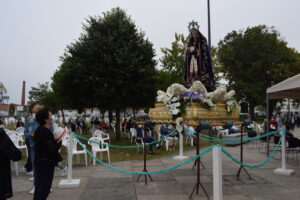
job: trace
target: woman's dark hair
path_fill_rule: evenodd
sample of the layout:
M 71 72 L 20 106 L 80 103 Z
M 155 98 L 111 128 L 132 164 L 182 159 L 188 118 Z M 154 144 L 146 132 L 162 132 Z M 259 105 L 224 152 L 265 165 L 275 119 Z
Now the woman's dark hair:
M 46 124 L 46 120 L 49 118 L 49 114 L 50 110 L 47 108 L 43 108 L 37 112 L 36 115 L 36 120 L 39 124 L 40 126 L 44 126 Z

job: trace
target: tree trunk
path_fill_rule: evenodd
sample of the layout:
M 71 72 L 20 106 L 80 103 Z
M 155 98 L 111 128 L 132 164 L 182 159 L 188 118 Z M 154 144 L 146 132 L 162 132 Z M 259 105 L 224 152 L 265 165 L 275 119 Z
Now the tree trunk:
M 65 120 L 65 117 L 63 109 L 61 109 L 61 110 L 63 121 L 64 126 L 66 122 Z
M 118 107 L 116 110 L 116 140 L 120 140 L 121 139 L 120 135 L 121 137 L 120 132 L 120 110 Z
M 113 115 L 112 110 L 108 110 L 109 118 L 109 125 L 110 127 L 113 119 Z
M 255 108 L 255 105 L 254 104 L 250 104 L 249 108 L 250 106 L 249 113 L 251 115 L 252 119 L 255 119 L 255 110 L 254 112 Z
M 107 111 L 104 110 L 102 111 L 101 112 L 101 117 L 104 122 L 105 119 L 105 112 Z
M 136 118 L 135 113 L 135 109 L 133 109 L 133 116 L 135 120 Z

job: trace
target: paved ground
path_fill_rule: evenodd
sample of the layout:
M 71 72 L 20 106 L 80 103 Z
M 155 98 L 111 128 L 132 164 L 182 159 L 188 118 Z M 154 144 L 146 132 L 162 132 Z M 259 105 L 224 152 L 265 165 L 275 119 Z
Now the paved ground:
M 146 186 L 143 182 L 136 182 L 137 176 L 118 173 L 99 165 L 86 167 L 82 165 L 75 165 L 73 175 L 81 179 L 80 189 L 61 189 L 57 188 L 59 180 L 62 179 L 57 170 L 53 186 L 53 191 L 50 195 L 49 199 L 54 200 L 87 200 L 91 199 L 122 200 L 178 200 L 187 199 L 196 180 L 196 170 L 191 170 L 192 162 L 172 171 L 157 175 L 152 175 L 154 181 L 150 183 Z M 295 169 L 296 175 L 290 177 L 274 174 L 273 170 L 281 166 L 278 154 L 275 159 L 267 165 L 258 169 L 247 169 L 253 178 L 250 181 L 243 172 L 239 182 L 235 176 L 239 166 L 234 163 L 223 155 L 223 191 L 225 200 L 295 200 L 300 199 L 300 166 L 288 165 L 289 169 Z M 14 198 L 11 199 L 22 200 L 33 199 L 28 193 L 32 186 L 32 182 L 28 181 L 28 176 L 21 172 L 19 177 L 13 176 Z M 212 196 L 212 155 L 209 153 L 202 157 L 202 160 L 207 169 L 201 169 L 201 180 L 208 193 Z M 249 164 L 257 164 L 265 159 L 265 154 L 259 153 L 255 146 L 255 142 L 246 146 L 245 151 L 245 162 Z M 169 157 L 148 161 L 148 170 L 156 170 L 164 168 L 179 162 Z M 140 171 L 143 169 L 143 161 L 126 161 L 124 162 L 113 162 L 112 165 L 119 168 L 127 170 Z M 239 146 L 227 148 L 235 157 L 239 157 Z M 199 194 L 192 199 L 207 199 L 200 189 Z M 187 152 L 186 155 L 191 156 L 195 152 Z

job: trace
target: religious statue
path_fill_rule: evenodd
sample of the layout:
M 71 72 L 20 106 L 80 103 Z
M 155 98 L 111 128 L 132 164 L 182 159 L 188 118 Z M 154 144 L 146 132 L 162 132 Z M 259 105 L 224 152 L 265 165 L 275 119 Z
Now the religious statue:
M 185 86 L 188 88 L 197 80 L 201 81 L 206 88 L 208 92 L 215 90 L 215 81 L 211 61 L 210 51 L 208 47 L 206 38 L 203 36 L 199 30 L 199 26 L 197 22 L 193 21 L 190 22 L 188 27 L 190 32 L 186 50 L 185 57 L 184 72 L 184 76 Z

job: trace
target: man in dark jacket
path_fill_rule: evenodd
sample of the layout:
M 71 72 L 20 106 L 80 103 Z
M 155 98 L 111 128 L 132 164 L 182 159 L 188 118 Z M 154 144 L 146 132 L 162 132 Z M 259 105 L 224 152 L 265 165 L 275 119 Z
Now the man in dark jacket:
M 8 136 L 5 132 L 3 128 L 0 127 L 0 200 L 5 200 L 13 196 L 12 185 L 11 175 L 11 171 L 10 160 L 17 161 L 21 159 L 22 155 L 21 151 L 15 147 L 15 146 Z
M 54 169 L 58 162 L 62 161 L 62 158 L 59 153 L 59 146 L 55 139 L 53 134 L 50 130 L 52 123 L 51 113 L 48 108 L 43 108 L 36 113 L 36 121 L 38 122 L 39 126 L 34 135 L 35 149 L 36 149 L 34 165 L 36 172 L 36 180 L 35 184 L 34 200 L 46 200 L 50 192 L 54 175 Z

